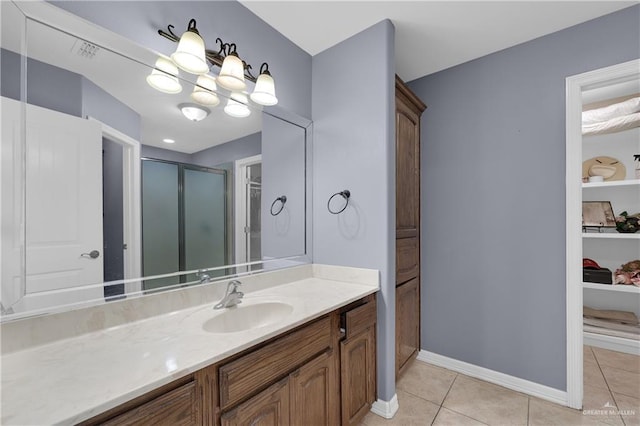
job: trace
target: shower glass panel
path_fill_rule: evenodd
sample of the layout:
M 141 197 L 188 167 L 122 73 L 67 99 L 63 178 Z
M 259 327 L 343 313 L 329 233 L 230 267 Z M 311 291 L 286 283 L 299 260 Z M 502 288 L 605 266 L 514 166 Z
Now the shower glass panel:
M 143 160 L 142 165 L 142 229 L 143 275 L 148 276 L 164 274 L 179 271 L 179 178 L 179 168 L 178 164 L 157 161 Z M 170 277 L 144 281 L 144 289 L 148 290 L 169 285 L 176 284 L 176 278 Z
M 258 163 L 247 166 L 247 219 L 247 225 L 248 229 L 247 238 L 247 252 L 249 261 L 258 261 L 262 259 L 261 246 L 261 188 L 262 182 L 261 175 L 261 163 Z
M 221 266 L 228 264 L 227 222 L 226 183 L 226 176 L 224 171 L 220 170 L 193 168 L 185 166 L 184 171 L 184 216 L 185 220 L 184 251 L 185 270 L 191 270 Z M 210 277 L 224 275 L 224 270 L 208 272 Z M 198 278 L 190 275 L 186 280 L 191 281 Z
M 160 160 L 143 159 L 142 163 L 143 275 L 147 276 L 217 267 L 228 264 L 231 244 L 228 235 L 229 206 L 226 171 Z M 191 284 L 199 281 L 200 277 L 194 273 L 187 276 L 176 276 L 145 280 L 143 286 L 145 291 L 177 284 Z M 226 269 L 205 272 L 212 278 L 225 275 Z

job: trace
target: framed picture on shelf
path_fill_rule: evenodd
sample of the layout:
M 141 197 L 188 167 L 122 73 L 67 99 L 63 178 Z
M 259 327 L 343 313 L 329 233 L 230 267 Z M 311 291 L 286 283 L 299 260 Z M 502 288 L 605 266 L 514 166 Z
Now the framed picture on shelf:
M 582 201 L 582 227 L 616 227 L 615 218 L 611 204 L 609 201 Z

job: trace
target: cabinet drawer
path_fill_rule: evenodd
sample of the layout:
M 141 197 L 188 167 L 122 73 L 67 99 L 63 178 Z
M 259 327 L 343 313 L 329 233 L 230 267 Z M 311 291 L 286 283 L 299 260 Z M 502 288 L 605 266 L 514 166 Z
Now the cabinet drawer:
M 330 317 L 325 317 L 304 328 L 294 331 L 266 345 L 219 368 L 220 398 L 221 409 L 225 410 L 285 374 L 296 368 L 315 355 L 325 350 L 331 346 L 331 322 Z
M 196 399 L 196 386 L 194 382 L 190 382 L 142 405 L 136 408 L 126 412 L 101 424 L 110 426 L 135 425 L 155 425 L 159 424 L 182 425 L 195 425 L 199 423 L 197 416 L 197 408 L 199 405 Z
M 396 239 L 396 286 L 418 276 L 419 272 L 420 259 L 419 258 L 419 239 L 414 237 L 412 238 L 408 238 Z
M 376 303 L 376 299 L 374 298 L 367 303 L 345 313 L 345 320 L 344 324 L 345 328 L 346 336 L 348 338 L 354 335 L 376 323 L 377 314 Z

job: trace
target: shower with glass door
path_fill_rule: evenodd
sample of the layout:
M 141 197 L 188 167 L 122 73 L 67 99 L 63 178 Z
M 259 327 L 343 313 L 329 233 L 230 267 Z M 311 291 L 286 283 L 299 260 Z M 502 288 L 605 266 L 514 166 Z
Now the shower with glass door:
M 142 159 L 142 272 L 145 277 L 174 273 L 178 271 L 193 271 L 227 265 L 230 257 L 229 212 L 230 207 L 227 174 L 225 170 L 202 167 L 193 165 L 154 159 Z M 197 273 L 143 280 L 143 289 L 147 291 L 166 286 L 196 282 L 201 278 Z M 214 271 L 208 271 L 207 276 L 212 277 L 225 275 L 225 269 Z

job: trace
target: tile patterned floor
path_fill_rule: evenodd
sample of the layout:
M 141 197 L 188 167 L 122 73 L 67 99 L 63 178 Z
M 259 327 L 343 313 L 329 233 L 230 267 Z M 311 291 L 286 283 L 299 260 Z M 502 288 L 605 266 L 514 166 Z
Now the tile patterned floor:
M 360 426 L 408 426 L 419 425 L 454 426 L 477 425 L 617 425 L 621 426 L 640 425 L 640 357 L 593 347 L 584 346 L 584 411 L 576 410 L 552 403 L 416 360 L 397 383 L 397 393 L 400 409 L 393 419 L 387 420 L 370 412 L 364 419 Z

